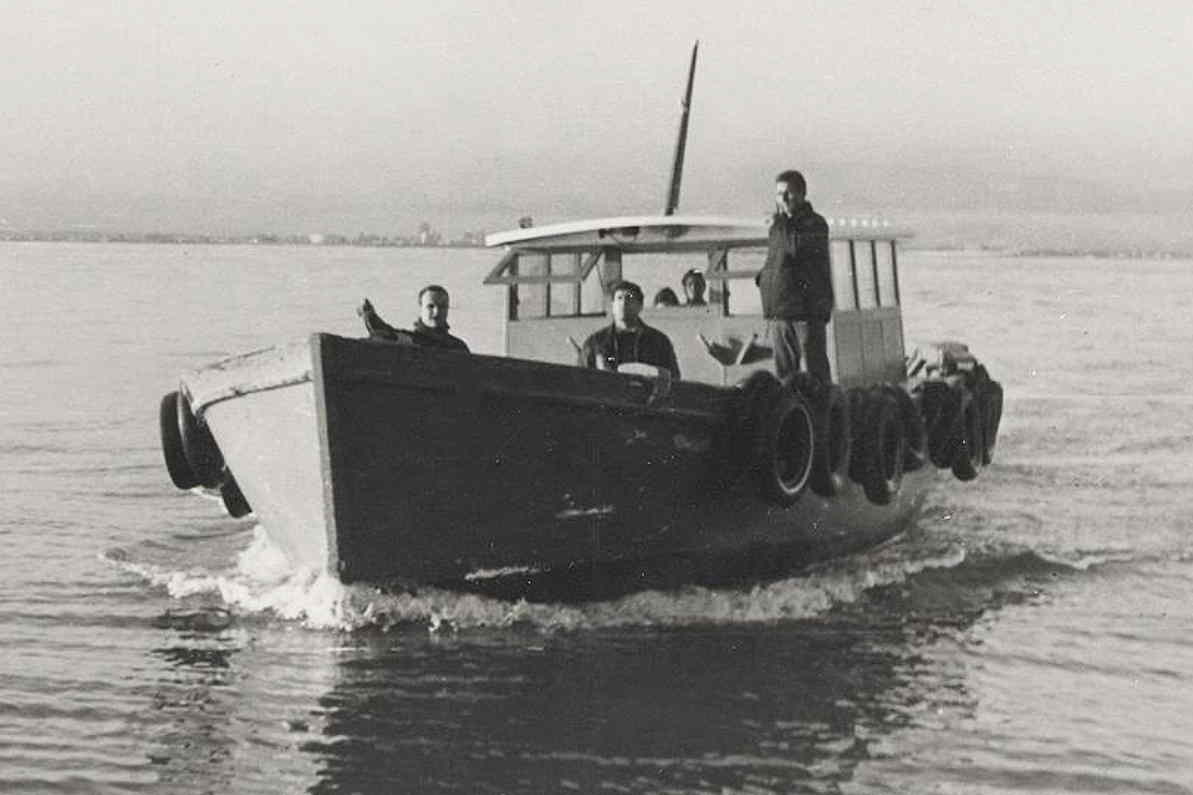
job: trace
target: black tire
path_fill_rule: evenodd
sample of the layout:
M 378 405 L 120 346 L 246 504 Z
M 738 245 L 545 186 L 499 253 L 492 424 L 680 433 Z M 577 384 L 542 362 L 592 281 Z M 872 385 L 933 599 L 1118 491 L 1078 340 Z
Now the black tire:
M 240 488 L 234 477 L 229 473 L 220 487 L 221 498 L 226 511 L 232 518 L 241 518 L 251 513 L 252 509 Z
M 809 406 L 818 405 L 824 398 L 824 394 L 832 385 L 824 383 L 810 373 L 800 371 L 789 375 L 785 380 L 786 384 L 804 399 Z
M 755 428 L 753 473 L 762 498 L 782 506 L 790 506 L 800 498 L 811 476 L 815 434 L 812 418 L 805 402 L 790 390 L 783 389 L 759 404 Z
M 759 403 L 765 401 L 773 399 L 774 395 L 784 391 L 784 387 L 776 377 L 770 371 L 760 370 L 752 373 L 745 379 L 737 384 L 737 388 L 741 391 L 741 399 L 739 404 L 740 418 L 746 423 L 752 422 L 756 418 L 755 414 Z
M 981 405 L 968 390 L 963 390 L 961 402 L 961 424 L 962 432 L 956 445 L 951 467 L 954 476 L 963 481 L 969 481 L 978 477 L 984 458 L 984 446 L 985 432 Z
M 733 419 L 730 424 L 733 436 L 733 454 L 735 463 L 743 469 L 752 466 L 754 454 L 754 440 L 759 432 L 758 426 L 762 419 L 761 406 L 773 400 L 784 388 L 773 374 L 767 371 L 757 371 L 736 385 L 739 394 L 735 401 L 733 411 Z
M 194 414 L 186 397 L 180 395 L 177 404 L 178 408 L 177 419 L 183 452 L 200 485 L 209 488 L 218 488 L 224 479 L 224 461 L 218 446 L 205 423 L 200 423 Z
M 863 387 L 856 387 L 848 390 L 848 402 L 850 433 L 850 443 L 851 451 L 848 472 L 850 479 L 859 484 L 864 481 L 864 461 L 860 453 L 862 447 L 867 417 L 871 407 L 874 393 L 872 389 Z
M 815 406 L 815 439 L 812 471 L 810 486 L 816 494 L 826 497 L 836 496 L 844 490 L 848 482 L 852 447 L 852 434 L 850 400 L 848 395 L 839 385 L 829 385 L 823 391 L 823 397 Z
M 754 468 L 754 439 L 758 432 L 757 425 L 760 420 L 759 405 L 773 398 L 783 387 L 773 373 L 759 370 L 735 384 L 736 394 L 728 408 L 728 414 L 717 443 L 717 449 L 721 450 L 709 471 L 708 480 L 709 488 L 719 491 L 729 489 Z
M 163 454 L 170 479 L 177 488 L 187 490 L 199 485 L 199 480 L 186 458 L 178 423 L 180 395 L 176 390 L 163 396 L 159 411 L 159 427 Z
M 985 435 L 982 462 L 986 465 L 991 464 L 993 460 L 1002 413 L 1003 399 L 1003 388 L 999 382 L 991 380 L 987 383 L 984 404 L 984 425 Z
M 900 491 L 905 465 L 907 441 L 905 427 L 901 409 L 896 398 L 885 390 L 875 390 L 871 397 L 863 430 L 859 437 L 861 443 L 856 451 L 861 460 L 861 484 L 868 499 L 874 504 L 885 505 L 893 501 Z
M 905 448 L 904 472 L 920 470 L 927 462 L 927 431 L 921 411 L 912 396 L 906 389 L 893 384 L 884 387 L 884 391 L 894 398 L 899 408 L 900 417 L 904 427 L 906 443 Z
M 960 387 L 955 388 L 945 381 L 927 383 L 924 385 L 922 409 L 927 438 L 927 450 L 929 459 L 933 465 L 939 468 L 951 468 L 960 439 L 963 434 L 962 397 L 964 393 Z

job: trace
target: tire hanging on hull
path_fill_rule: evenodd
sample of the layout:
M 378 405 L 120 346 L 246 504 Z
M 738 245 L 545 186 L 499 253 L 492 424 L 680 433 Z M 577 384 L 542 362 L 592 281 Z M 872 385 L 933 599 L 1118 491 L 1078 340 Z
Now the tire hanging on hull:
M 220 493 L 224 508 L 229 515 L 234 518 L 241 518 L 251 513 L 253 510 L 230 471 L 220 487 Z
M 225 477 L 225 466 L 222 454 L 205 423 L 200 423 L 193 412 L 188 399 L 180 393 L 177 402 L 177 422 L 181 440 L 181 446 L 187 461 L 199 484 L 208 488 L 219 488 Z
M 1001 384 L 991 378 L 985 366 L 979 363 L 974 366 L 965 383 L 972 393 L 976 404 L 982 431 L 980 439 L 981 445 L 980 466 L 988 465 L 992 462 L 1002 413 L 1003 391 Z
M 861 485 L 868 499 L 874 504 L 886 505 L 892 502 L 900 491 L 905 467 L 907 442 L 904 419 L 897 399 L 885 386 L 859 391 L 858 406 L 854 416 L 862 420 L 854 432 L 854 455 L 851 475 Z
M 159 429 L 163 454 L 170 479 L 176 488 L 186 490 L 198 486 L 200 482 L 190 465 L 186 457 L 179 425 L 179 403 L 182 398 L 177 390 L 163 395 L 159 410 Z
M 954 476 L 963 481 L 970 481 L 977 477 L 983 464 L 984 456 L 984 442 L 985 434 L 981 404 L 968 389 L 962 387 L 961 408 L 961 434 L 955 445 L 951 468 Z
M 748 459 L 750 472 L 760 495 L 766 500 L 785 507 L 794 504 L 802 494 L 811 476 L 815 433 L 811 415 L 805 402 L 790 386 L 782 384 L 770 372 L 760 371 L 753 374 L 742 384 L 743 398 L 739 410 L 740 427 L 743 439 L 749 442 Z
M 996 424 L 1001 414 L 1001 386 L 984 376 L 985 370 L 980 367 L 968 380 L 968 385 L 960 383 L 936 382 L 924 385 L 924 410 L 928 432 L 929 457 L 936 467 L 950 469 L 957 478 L 963 481 L 975 480 L 984 465 L 992 458 L 987 444 L 993 441 L 997 432 Z
M 916 471 L 924 467 L 928 462 L 927 445 L 927 432 L 922 413 L 914 398 L 904 389 L 894 385 L 888 385 L 884 388 L 895 400 L 899 408 L 900 417 L 904 427 L 906 442 L 906 451 L 904 463 L 904 472 Z
M 838 495 L 845 489 L 848 483 L 852 450 L 851 416 L 849 395 L 839 385 L 831 384 L 823 389 L 814 412 L 815 441 L 810 485 L 813 491 L 820 496 L 831 497 Z
M 959 387 L 955 388 L 946 381 L 924 383 L 923 396 L 923 415 L 927 438 L 927 451 L 930 462 L 938 468 L 950 468 L 954 460 L 958 443 L 963 431 L 961 426 L 963 393 Z
M 983 449 L 983 464 L 988 465 L 992 463 L 1001 419 L 1003 399 L 1003 388 L 999 382 L 991 380 L 987 383 L 983 400 L 983 410 L 985 437 L 985 443 Z

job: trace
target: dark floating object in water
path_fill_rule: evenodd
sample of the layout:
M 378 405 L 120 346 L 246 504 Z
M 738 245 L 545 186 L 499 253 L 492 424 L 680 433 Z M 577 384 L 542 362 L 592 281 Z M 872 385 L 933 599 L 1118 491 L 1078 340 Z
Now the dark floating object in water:
M 153 620 L 153 626 L 160 628 L 200 631 L 220 631 L 230 626 L 233 620 L 233 615 L 229 609 L 218 607 L 207 607 L 193 610 L 180 611 L 168 610 Z

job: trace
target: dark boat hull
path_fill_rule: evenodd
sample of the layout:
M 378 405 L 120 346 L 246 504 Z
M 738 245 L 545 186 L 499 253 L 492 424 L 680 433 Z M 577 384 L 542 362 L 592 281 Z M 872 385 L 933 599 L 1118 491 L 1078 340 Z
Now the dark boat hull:
M 754 486 L 733 434 L 739 390 L 680 381 L 667 386 L 650 378 L 527 361 L 400 346 L 315 334 L 305 343 L 242 357 L 199 371 L 184 381 L 184 389 L 211 429 L 237 481 L 261 522 L 297 565 L 329 569 L 345 581 L 385 584 L 454 583 L 482 590 L 533 590 L 534 583 L 636 579 L 645 586 L 682 580 L 705 581 L 723 576 L 775 574 L 879 543 L 902 530 L 916 517 L 931 472 L 908 473 L 898 495 L 889 505 L 873 505 L 853 483 L 832 499 L 807 492 L 790 508 L 765 501 Z

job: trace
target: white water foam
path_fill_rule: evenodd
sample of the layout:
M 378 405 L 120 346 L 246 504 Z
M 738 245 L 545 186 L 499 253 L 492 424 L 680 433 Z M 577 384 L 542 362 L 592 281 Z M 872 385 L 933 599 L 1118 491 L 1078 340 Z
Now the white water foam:
M 127 553 L 104 555 L 106 560 L 146 580 L 151 586 L 164 588 L 174 600 L 200 601 L 205 596 L 217 596 L 223 604 L 241 614 L 272 614 L 284 620 L 293 620 L 317 628 L 339 627 L 346 624 L 339 611 L 344 599 L 344 585 L 328 574 L 292 567 L 285 555 L 270 539 L 264 528 L 259 525 L 254 528 L 252 542 L 237 557 L 233 566 L 225 570 L 211 570 L 199 567 L 181 570 L 165 565 L 133 561 Z
M 1046 549 L 1038 549 L 1032 550 L 1037 556 L 1046 562 L 1072 569 L 1078 571 L 1086 571 L 1090 569 L 1112 563 L 1129 562 L 1138 558 L 1138 553 L 1133 550 L 1125 548 L 1105 548 L 1107 549 L 1088 550 L 1077 549 L 1069 551 L 1054 551 Z
M 348 630 L 370 627 L 384 628 L 423 623 L 433 632 L 521 626 L 548 632 L 635 626 L 692 626 L 706 624 L 760 623 L 804 619 L 823 614 L 836 605 L 852 603 L 870 589 L 900 582 L 925 569 L 958 567 L 967 557 L 961 545 L 925 551 L 913 541 L 888 544 L 863 554 L 823 564 L 799 576 L 746 588 L 714 589 L 694 586 L 675 591 L 645 591 L 609 601 L 574 605 L 510 601 L 434 588 L 419 589 L 416 593 L 383 591 L 369 585 L 344 585 L 331 575 L 293 568 L 259 525 L 249 546 L 238 555 L 234 567 L 220 572 L 197 569 L 181 571 L 121 560 L 117 563 L 180 600 L 214 595 L 236 613 L 272 616 L 310 628 Z

